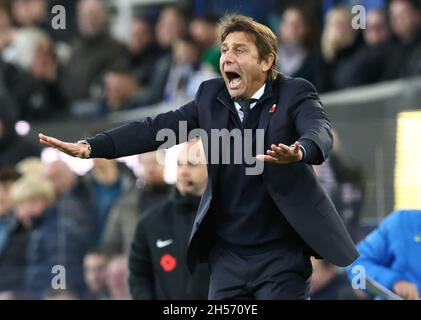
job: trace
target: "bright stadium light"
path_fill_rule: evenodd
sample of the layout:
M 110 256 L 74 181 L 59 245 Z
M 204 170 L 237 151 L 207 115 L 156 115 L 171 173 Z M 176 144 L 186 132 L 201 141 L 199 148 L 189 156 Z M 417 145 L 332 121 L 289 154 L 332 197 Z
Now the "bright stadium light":
M 26 121 L 17 121 L 15 125 L 15 131 L 16 131 L 18 135 L 24 136 L 28 134 L 31 128 L 30 124 Z
M 401 112 L 398 116 L 396 146 L 396 162 L 394 182 L 395 198 L 395 209 L 410 209 L 421 208 L 421 169 L 420 165 L 421 153 L 421 146 L 418 140 L 421 135 L 421 111 L 410 111 L 408 112 Z

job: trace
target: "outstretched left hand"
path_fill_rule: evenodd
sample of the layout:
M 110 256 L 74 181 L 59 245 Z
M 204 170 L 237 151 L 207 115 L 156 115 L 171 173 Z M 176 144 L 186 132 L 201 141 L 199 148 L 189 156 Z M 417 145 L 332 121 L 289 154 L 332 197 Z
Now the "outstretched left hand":
M 300 147 L 300 144 L 297 140 L 293 145 L 289 146 L 282 144 L 277 145 L 273 144 L 271 145 L 271 149 L 267 151 L 265 155 L 261 154 L 256 156 L 256 159 L 268 162 L 280 164 L 287 164 L 296 162 L 300 161 L 303 157 L 303 153 Z

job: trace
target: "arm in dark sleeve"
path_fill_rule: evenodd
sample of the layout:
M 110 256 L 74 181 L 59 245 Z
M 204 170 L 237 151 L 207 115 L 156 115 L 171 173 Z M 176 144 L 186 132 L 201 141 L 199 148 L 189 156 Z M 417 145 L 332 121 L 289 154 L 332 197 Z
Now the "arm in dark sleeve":
M 201 85 L 196 96 L 195 100 L 174 111 L 170 111 L 159 115 L 154 118 L 147 118 L 143 121 L 135 121 L 119 127 L 107 131 L 87 140 L 92 147 L 91 158 L 107 158 L 109 159 L 116 158 L 153 151 L 159 148 L 164 142 L 157 140 L 157 136 L 158 132 L 167 137 L 166 142 L 169 141 L 168 147 L 186 141 L 190 131 L 198 127 L 198 110 L 197 105 L 199 100 L 203 85 Z
M 328 156 L 331 150 L 333 142 L 333 138 L 331 132 L 331 126 L 317 93 L 313 86 L 308 81 L 301 79 L 295 79 L 296 91 L 290 104 L 291 106 L 290 115 L 294 122 L 296 130 L 299 135 L 299 142 L 303 145 L 306 154 L 303 161 L 309 164 L 321 164 Z
M 319 148 L 316 143 L 309 139 L 301 139 L 299 140 L 301 149 L 303 152 L 303 157 L 302 161 L 308 164 L 313 164 L 319 162 L 323 162 L 323 156 Z
M 144 219 L 141 219 L 138 224 L 133 241 L 129 257 L 129 269 L 130 273 L 129 278 L 129 287 L 133 299 L 138 300 L 152 300 L 157 298 L 155 292 L 153 267 L 151 257 L 151 253 L 148 247 L 145 234 L 146 228 L 144 228 Z

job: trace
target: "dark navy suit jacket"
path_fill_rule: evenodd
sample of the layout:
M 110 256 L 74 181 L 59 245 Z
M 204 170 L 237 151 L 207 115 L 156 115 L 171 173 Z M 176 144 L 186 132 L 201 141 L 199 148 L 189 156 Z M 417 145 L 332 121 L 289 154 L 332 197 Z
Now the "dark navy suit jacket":
M 339 266 L 348 266 L 358 257 L 358 253 L 335 207 L 320 185 L 311 166 L 322 163 L 328 156 L 333 142 L 328 119 L 314 88 L 308 81 L 298 78 L 291 78 L 280 75 L 276 80 L 268 83 L 269 87 L 259 104 L 262 108 L 258 128 L 264 129 L 264 140 L 265 150 L 269 149 L 271 144 L 283 143 L 289 145 L 298 140 L 305 145 L 309 141 L 318 148 L 317 157 L 312 154 L 306 155 L 304 161 L 286 165 L 265 163 L 263 173 L 264 184 L 275 203 L 291 225 L 315 254 Z M 156 150 L 163 142 L 156 139 L 158 131 L 165 128 L 173 130 L 179 139 L 177 143 L 184 142 L 179 125 L 180 120 L 186 122 L 188 131 L 200 128 L 211 138 L 211 130 L 227 128 L 233 101 L 230 97 L 222 79 L 214 79 L 202 83 L 193 101 L 176 110 L 161 114 L 154 118 L 133 122 L 98 135 L 88 140 L 92 147 L 91 157 L 116 158 Z M 215 236 L 214 213 L 215 203 L 214 199 L 216 180 L 218 176 L 218 164 L 208 163 L 208 183 L 200 203 L 191 234 L 188 253 L 188 263 L 191 270 L 200 261 L 205 261 Z M 235 186 L 235 182 L 226 181 L 227 192 Z M 210 147 L 205 151 L 208 159 L 211 159 L 212 151 Z

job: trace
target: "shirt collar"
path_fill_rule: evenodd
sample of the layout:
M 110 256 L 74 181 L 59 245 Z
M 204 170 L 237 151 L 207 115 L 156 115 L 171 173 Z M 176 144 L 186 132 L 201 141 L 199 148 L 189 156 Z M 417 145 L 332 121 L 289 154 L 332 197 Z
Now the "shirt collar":
M 251 99 L 255 99 L 259 100 L 263 95 L 265 91 L 266 83 L 266 81 L 259 90 L 257 90 L 251 98 Z M 238 103 L 234 101 L 235 108 L 242 113 L 241 108 L 241 107 Z M 254 102 L 250 104 L 250 109 L 252 109 L 257 103 L 258 102 Z
M 251 99 L 255 99 L 259 100 L 263 95 L 265 90 L 266 85 L 266 81 L 262 86 L 251 98 Z

